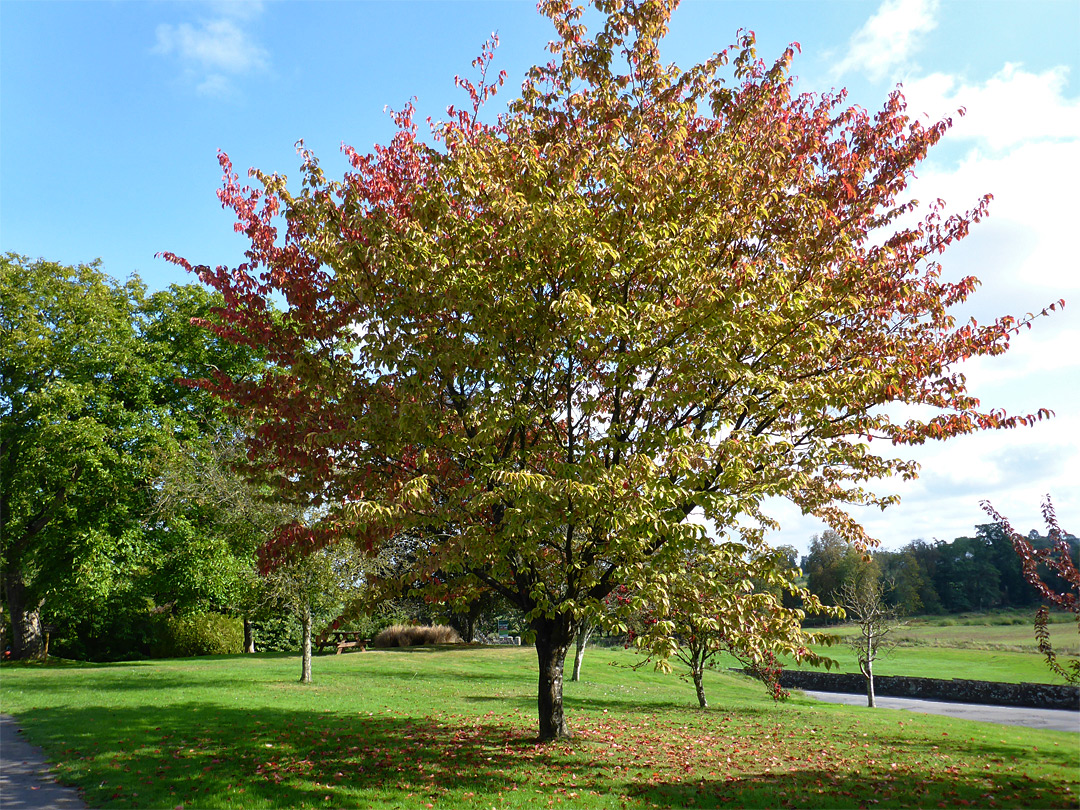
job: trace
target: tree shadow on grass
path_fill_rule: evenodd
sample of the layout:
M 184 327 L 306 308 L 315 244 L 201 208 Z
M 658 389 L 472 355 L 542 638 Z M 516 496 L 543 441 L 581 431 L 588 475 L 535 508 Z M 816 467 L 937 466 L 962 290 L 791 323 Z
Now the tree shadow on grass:
M 976 755 L 1009 762 L 1018 752 L 1016 746 L 956 737 L 929 740 L 887 736 L 882 745 L 907 748 L 898 759 L 903 763 L 918 759 L 932 764 L 894 771 L 886 761 L 875 764 L 850 760 L 841 769 L 799 766 L 770 773 L 768 761 L 744 760 L 757 773 L 733 772 L 715 760 L 693 756 L 684 781 L 670 764 L 649 776 L 653 763 L 641 764 L 642 746 L 661 746 L 670 742 L 667 727 L 619 739 L 627 753 L 611 756 L 610 740 L 603 734 L 585 734 L 572 744 L 537 745 L 532 724 L 525 726 L 503 717 L 405 717 L 398 711 L 348 713 L 267 706 L 247 708 L 233 690 L 223 689 L 220 699 L 143 706 L 38 708 L 17 715 L 30 741 L 45 748 L 63 780 L 81 787 L 93 807 L 227 807 L 231 805 L 285 807 L 367 807 L 497 805 L 508 788 L 522 787 L 522 798 L 542 791 L 547 796 L 574 786 L 628 797 L 632 805 L 671 807 L 899 807 L 922 806 L 989 806 L 989 796 L 1000 806 L 1075 807 L 1065 785 L 1019 769 L 1012 773 L 946 767 Z M 1070 751 L 1053 751 L 1043 761 L 1050 767 L 1075 763 Z M 730 720 L 742 727 L 749 718 L 735 711 Z M 626 772 L 641 767 L 637 780 Z
M 744 718 L 773 720 L 786 704 L 763 703 L 759 700 L 757 706 L 749 701 L 731 705 L 711 705 L 706 709 L 700 709 L 691 687 L 684 699 L 674 700 L 657 698 L 647 694 L 627 694 L 619 698 L 609 698 L 592 695 L 573 696 L 564 694 L 564 705 L 568 710 L 585 711 L 608 709 L 621 712 L 627 711 L 628 707 L 662 716 L 670 715 L 683 716 L 689 712 L 706 720 L 719 718 L 734 712 Z
M 91 698 L 95 694 L 141 692 L 151 688 L 155 690 L 197 689 L 210 691 L 235 689 L 238 681 L 234 673 L 228 673 L 212 678 L 202 671 L 194 679 L 190 670 L 178 669 L 172 672 L 161 666 L 132 671 L 129 678 L 113 676 L 89 681 L 75 674 L 86 670 L 73 671 L 71 677 L 35 679 L 31 687 L 35 696 L 53 695 L 57 701 L 67 700 L 70 695 Z M 294 683 L 299 677 L 285 680 L 275 677 L 268 677 L 264 681 L 269 684 Z M 295 670 L 299 676 L 299 664 Z M 102 666 L 116 667 L 111 664 Z
M 629 706 L 633 706 L 637 709 L 660 715 L 668 714 L 683 713 L 696 707 L 695 703 L 689 701 L 683 702 L 667 700 L 650 700 L 648 696 L 641 696 L 629 695 L 619 699 L 604 698 L 588 695 L 579 697 L 564 695 L 564 707 L 569 711 L 585 711 L 609 709 L 621 711 L 626 711 Z
M 626 794 L 653 806 L 689 808 L 712 808 L 728 806 L 742 808 L 805 808 L 970 807 L 1016 807 L 1075 808 L 1077 798 L 1060 783 L 1019 774 L 1012 775 L 971 773 L 925 772 L 896 774 L 887 767 L 840 773 L 815 769 L 736 775 L 719 778 L 660 783 L 647 786 L 631 783 L 626 785 Z
M 287 807 L 397 806 L 408 794 L 435 797 L 450 792 L 494 795 L 547 755 L 524 729 L 478 722 L 451 724 L 428 718 L 409 718 L 363 713 L 353 716 L 307 711 L 231 708 L 215 703 L 188 703 L 164 706 L 35 709 L 17 716 L 30 741 L 45 749 L 61 780 L 81 788 L 92 807 L 138 807 L 157 806 L 224 807 L 232 803 Z

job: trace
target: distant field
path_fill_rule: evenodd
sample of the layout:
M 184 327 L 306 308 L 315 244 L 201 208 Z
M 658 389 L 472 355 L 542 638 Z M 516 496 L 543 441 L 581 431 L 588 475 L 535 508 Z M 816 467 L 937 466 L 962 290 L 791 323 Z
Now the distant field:
M 943 678 L 967 678 L 1005 682 L 1059 683 L 1064 681 L 1048 669 L 1035 641 L 1032 614 L 966 614 L 958 617 L 917 617 L 894 632 L 901 645 L 875 663 L 875 673 L 883 675 L 902 675 Z M 1075 623 L 1066 616 L 1057 616 L 1050 626 L 1052 642 L 1060 656 L 1080 655 L 1080 640 Z M 838 661 L 842 672 L 859 672 L 854 652 L 842 643 L 819 651 Z M 845 639 L 857 631 L 857 625 L 847 624 L 825 629 Z
M 1054 675 L 1046 666 L 1042 657 L 1035 653 L 1029 653 L 944 647 L 916 646 L 898 648 L 875 662 L 874 670 L 877 675 L 900 675 L 947 679 L 962 678 L 1011 683 L 1064 683 L 1062 679 Z M 859 669 L 854 652 L 844 644 L 818 650 L 841 664 L 832 671 L 857 673 Z
M 991 625 L 987 626 L 969 625 L 941 626 L 917 622 L 913 622 L 896 632 L 902 644 L 984 649 L 1001 649 L 1037 653 L 1037 645 L 1032 624 L 1020 625 Z M 1075 625 L 1056 623 L 1049 626 L 1052 643 L 1059 654 L 1075 655 L 1080 653 L 1080 638 Z

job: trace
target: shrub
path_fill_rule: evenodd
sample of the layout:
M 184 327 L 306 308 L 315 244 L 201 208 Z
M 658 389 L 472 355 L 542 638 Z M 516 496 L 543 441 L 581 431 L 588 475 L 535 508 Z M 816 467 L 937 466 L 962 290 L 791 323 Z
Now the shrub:
M 155 639 L 151 646 L 151 656 L 158 658 L 188 657 L 203 655 L 238 654 L 243 652 L 243 625 L 240 619 L 212 613 L 187 616 L 162 616 L 157 620 L 155 628 Z
M 359 612 L 347 613 L 344 617 L 343 629 L 359 632 L 366 638 L 373 638 L 386 629 L 392 626 L 408 624 L 414 613 L 409 610 L 409 606 L 401 600 L 388 599 L 375 606 L 368 608 L 367 612 Z
M 444 625 L 428 626 L 413 626 L 397 624 L 382 630 L 372 641 L 372 646 L 385 648 L 392 647 L 403 647 L 433 644 L 454 644 L 461 643 L 461 638 L 453 628 Z
M 253 620 L 252 623 L 256 652 L 294 652 L 299 649 L 302 643 L 302 629 L 299 621 L 293 616 L 283 612 L 269 614 Z
M 54 628 L 51 634 L 50 654 L 64 658 L 93 661 L 142 660 L 149 657 L 155 633 L 153 617 L 136 606 L 110 602 L 98 606 L 96 611 L 88 611 L 82 616 L 62 615 L 49 617 Z

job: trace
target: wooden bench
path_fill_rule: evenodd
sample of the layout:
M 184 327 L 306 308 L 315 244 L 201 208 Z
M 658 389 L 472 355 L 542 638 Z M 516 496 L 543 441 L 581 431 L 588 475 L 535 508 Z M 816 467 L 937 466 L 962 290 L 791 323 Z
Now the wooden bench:
M 317 635 L 313 641 L 319 653 L 323 652 L 325 648 L 332 646 L 336 648 L 335 654 L 340 654 L 346 649 L 357 648 L 361 651 L 365 651 L 367 643 L 359 631 L 328 631 Z

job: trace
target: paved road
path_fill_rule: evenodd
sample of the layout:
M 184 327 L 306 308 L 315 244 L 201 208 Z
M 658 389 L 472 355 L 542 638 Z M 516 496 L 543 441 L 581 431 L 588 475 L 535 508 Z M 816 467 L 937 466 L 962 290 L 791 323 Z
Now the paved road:
M 948 702 L 912 698 L 877 696 L 876 703 L 879 708 L 899 709 L 922 713 L 938 714 L 962 719 L 1044 729 L 1080 732 L 1080 712 L 1076 711 Z M 850 705 L 866 706 L 866 695 L 803 690 L 806 695 L 822 701 Z
M 27 742 L 19 731 L 17 721 L 9 715 L 0 714 L 0 810 L 86 810 L 87 806 L 75 789 L 59 785 L 51 776 L 41 750 Z

